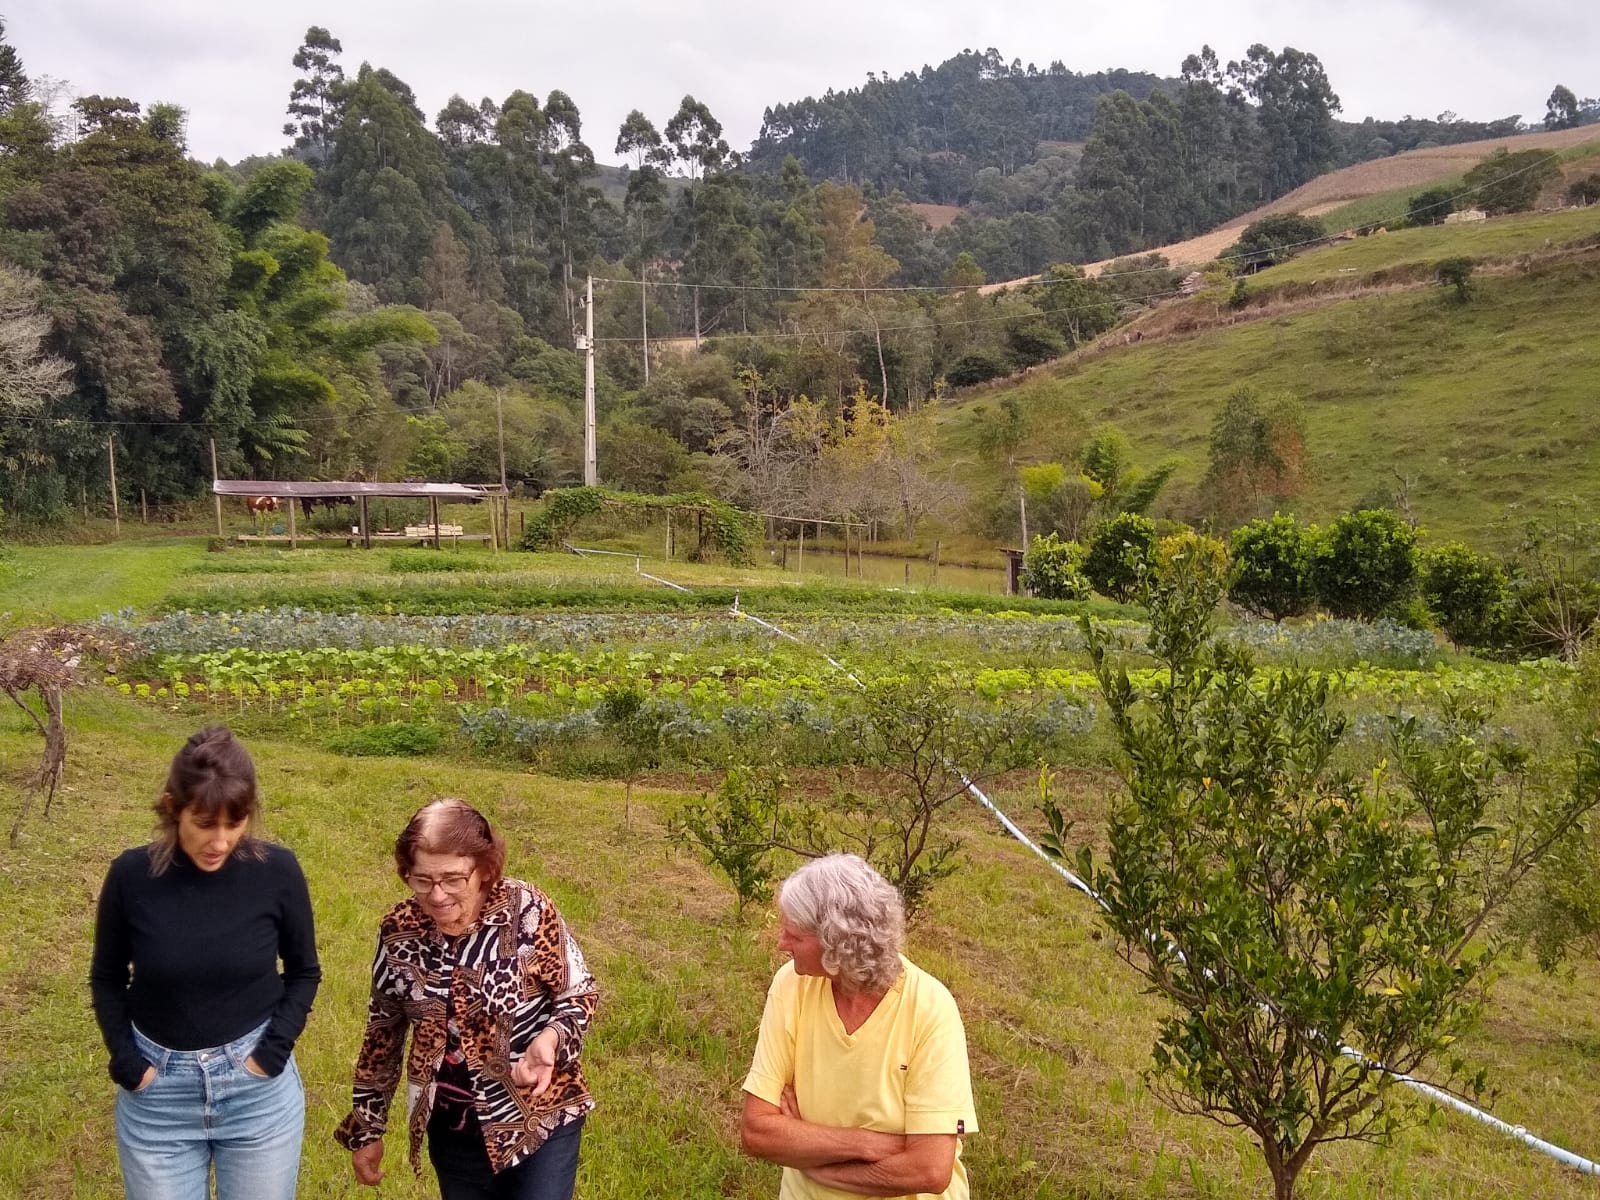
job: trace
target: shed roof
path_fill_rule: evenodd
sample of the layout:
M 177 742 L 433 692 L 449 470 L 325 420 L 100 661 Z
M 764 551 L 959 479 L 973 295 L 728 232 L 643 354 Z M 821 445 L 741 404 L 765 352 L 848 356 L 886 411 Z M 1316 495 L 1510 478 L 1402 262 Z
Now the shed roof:
M 349 497 L 430 497 L 458 502 L 475 503 L 502 492 L 498 484 L 481 485 L 422 481 L 382 482 L 347 481 L 274 481 L 217 479 L 213 483 L 213 492 L 218 495 L 294 498 Z

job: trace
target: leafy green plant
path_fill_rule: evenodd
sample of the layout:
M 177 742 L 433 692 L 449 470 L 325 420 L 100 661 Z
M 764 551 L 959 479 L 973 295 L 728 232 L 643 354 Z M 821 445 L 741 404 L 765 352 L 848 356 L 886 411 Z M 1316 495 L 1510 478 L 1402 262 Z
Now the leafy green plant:
M 1235 530 L 1230 541 L 1234 570 L 1228 588 L 1228 598 L 1248 611 L 1275 621 L 1303 614 L 1311 609 L 1317 599 L 1312 572 L 1314 551 L 1318 535 L 1314 527 L 1303 526 L 1291 515 L 1275 514 L 1270 518 L 1258 519 Z
M 1508 577 L 1501 564 L 1457 541 L 1428 550 L 1422 557 L 1420 593 L 1442 629 L 1457 645 L 1492 650 L 1504 648 L 1511 636 L 1512 598 Z
M 740 914 L 751 904 L 763 904 L 771 900 L 775 856 L 788 836 L 794 818 L 784 801 L 789 781 L 776 765 L 735 765 L 726 772 L 713 798 L 683 806 L 668 822 L 668 834 L 676 844 L 695 847 L 709 863 L 724 873 L 734 887 Z
M 1076 542 L 1063 541 L 1054 533 L 1035 537 L 1025 556 L 1022 578 L 1022 586 L 1035 595 L 1049 599 L 1082 600 L 1089 598 L 1091 587 L 1082 570 L 1084 551 Z
M 1395 513 L 1386 509 L 1366 509 L 1340 515 L 1331 522 L 1316 545 L 1313 555 L 1313 576 L 1321 603 L 1335 616 L 1373 619 L 1413 592 L 1417 574 L 1414 530 Z
M 1124 512 L 1096 527 L 1090 539 L 1081 569 L 1095 590 L 1120 601 L 1126 601 L 1135 591 L 1140 578 L 1152 564 L 1156 540 L 1156 529 L 1153 521 L 1139 514 Z
M 421 756 L 435 753 L 443 743 L 443 730 L 438 726 L 430 723 L 395 722 L 348 731 L 329 739 L 328 746 L 334 752 L 354 757 L 394 757 Z
M 1152 1085 L 1176 1109 L 1249 1129 L 1260 1145 L 1278 1200 L 1288 1200 L 1317 1146 L 1334 1139 L 1383 1139 L 1417 1110 L 1388 1103 L 1396 1076 L 1437 1061 L 1474 1022 L 1502 941 L 1486 923 L 1524 878 L 1600 800 L 1600 742 L 1591 742 L 1569 787 L 1540 786 L 1520 751 L 1482 742 L 1482 713 L 1447 706 L 1444 738 L 1426 738 L 1415 719 L 1395 719 L 1391 728 L 1392 769 L 1381 766 L 1364 780 L 1332 768 L 1345 729 L 1329 678 L 1297 670 L 1263 678 L 1248 653 L 1211 639 L 1207 624 L 1220 586 L 1200 572 L 1179 572 L 1147 582 L 1151 651 L 1162 669 L 1140 685 L 1113 661 L 1109 639 L 1095 633 L 1090 644 L 1096 672 L 1122 751 L 1127 798 L 1110 815 L 1105 859 L 1081 850 L 1078 869 L 1102 897 L 1104 918 L 1125 958 L 1174 1008 L 1160 1023 L 1153 1052 Z M 1453 1060 L 1443 1068 L 1475 1093 L 1485 1080 Z M 1051 831 L 1064 830 L 1064 820 L 1045 797 Z

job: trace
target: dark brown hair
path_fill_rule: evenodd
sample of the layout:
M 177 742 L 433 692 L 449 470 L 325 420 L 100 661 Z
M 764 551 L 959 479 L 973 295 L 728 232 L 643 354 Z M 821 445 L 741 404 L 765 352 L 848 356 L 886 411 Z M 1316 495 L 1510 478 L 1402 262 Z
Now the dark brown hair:
M 206 823 L 222 820 L 232 823 L 247 822 L 247 831 L 234 853 L 259 859 L 264 852 L 258 841 L 260 812 L 256 773 L 252 757 L 226 726 L 208 726 L 192 735 L 174 757 L 163 792 L 155 806 L 158 822 L 155 839 L 150 848 L 152 874 L 160 875 L 170 866 L 178 845 L 178 819 L 185 810 L 192 810 L 197 820 Z
M 403 882 L 412 870 L 417 852 L 455 855 L 472 858 L 486 889 L 494 886 L 502 877 L 506 853 L 505 843 L 492 829 L 484 816 L 465 801 L 454 798 L 443 798 L 431 802 L 416 813 L 396 841 L 394 856 L 398 873 Z

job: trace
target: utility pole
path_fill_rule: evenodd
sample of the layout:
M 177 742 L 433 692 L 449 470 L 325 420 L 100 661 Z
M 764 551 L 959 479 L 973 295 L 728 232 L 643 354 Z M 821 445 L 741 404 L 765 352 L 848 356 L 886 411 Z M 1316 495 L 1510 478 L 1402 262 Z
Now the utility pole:
M 641 256 L 640 271 L 641 308 L 642 353 L 643 361 L 643 382 L 648 385 L 650 371 L 647 306 L 646 264 Z
M 492 506 L 500 506 L 501 526 L 505 528 L 505 548 L 510 550 L 510 543 L 508 525 L 508 494 L 503 425 L 503 389 L 496 388 L 496 407 L 501 495 L 493 501 Z
M 584 484 L 590 487 L 597 486 L 595 373 L 594 356 L 593 302 L 593 278 L 591 274 L 587 279 L 585 305 L 585 332 L 579 348 L 585 352 L 584 417 Z M 645 367 L 648 381 L 648 357 L 646 352 Z
M 214 495 L 217 532 L 219 538 L 223 536 L 222 504 L 220 493 L 215 492 L 218 475 L 216 451 L 214 437 L 210 441 L 210 453 L 213 470 Z
M 117 488 L 113 435 L 108 434 L 107 441 L 111 496 L 115 535 L 120 537 L 120 515 Z

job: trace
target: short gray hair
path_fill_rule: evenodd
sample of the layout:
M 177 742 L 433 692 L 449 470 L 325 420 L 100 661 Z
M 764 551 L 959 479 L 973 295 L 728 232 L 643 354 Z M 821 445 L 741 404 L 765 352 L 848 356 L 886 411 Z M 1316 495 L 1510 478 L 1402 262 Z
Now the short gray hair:
M 904 907 L 899 892 L 859 855 L 837 853 L 814 859 L 792 874 L 779 889 L 778 903 L 782 913 L 797 925 L 816 936 L 821 944 L 823 968 L 853 990 L 881 992 L 893 983 L 900 973 L 905 927 Z

